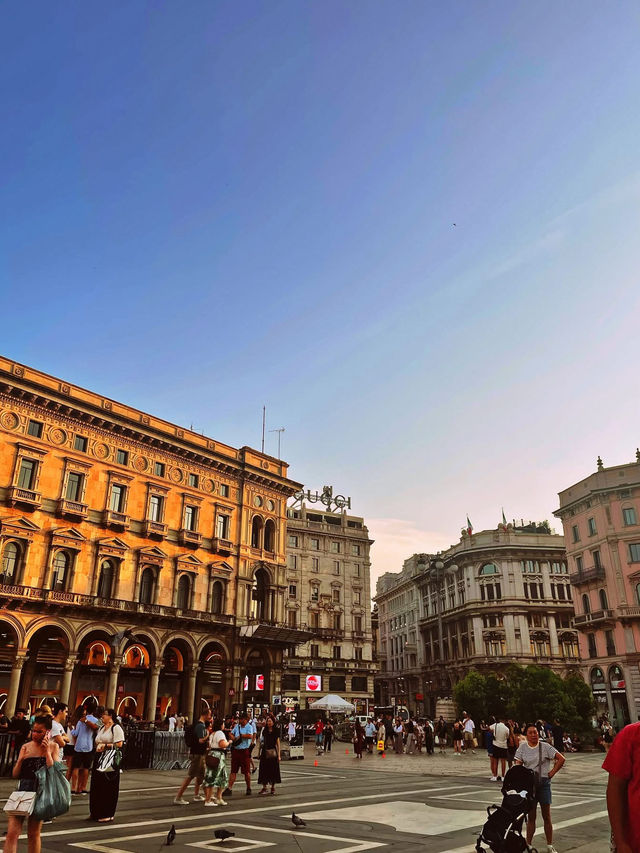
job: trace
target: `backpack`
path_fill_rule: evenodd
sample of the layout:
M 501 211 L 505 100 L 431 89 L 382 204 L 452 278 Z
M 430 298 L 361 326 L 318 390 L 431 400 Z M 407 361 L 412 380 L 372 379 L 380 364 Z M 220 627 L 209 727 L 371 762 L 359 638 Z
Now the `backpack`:
M 194 725 L 190 724 L 184 727 L 184 739 L 185 743 L 190 750 L 194 749 L 200 745 L 196 737 L 195 736 Z

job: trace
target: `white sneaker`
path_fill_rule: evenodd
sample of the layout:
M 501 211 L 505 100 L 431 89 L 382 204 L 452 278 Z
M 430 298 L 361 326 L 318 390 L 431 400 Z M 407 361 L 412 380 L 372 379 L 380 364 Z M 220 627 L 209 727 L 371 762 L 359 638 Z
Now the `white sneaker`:
M 207 807 L 217 807 L 219 803 L 215 800 L 211 800 L 207 802 L 205 800 L 204 806 Z
M 221 806 L 226 806 L 228 803 L 222 799 L 221 798 L 216 800 L 217 804 Z
M 190 802 L 183 797 L 179 798 L 175 797 L 173 801 L 173 804 L 180 805 L 188 805 L 189 803 Z
M 551 844 L 547 845 L 547 853 L 558 853 L 558 852 L 554 846 L 552 845 L 554 844 Z
M 205 797 L 203 795 L 199 794 L 198 795 L 193 797 L 193 801 L 204 801 L 205 799 Z
M 492 776 L 491 778 L 490 776 L 490 781 L 495 782 L 497 781 L 497 777 L 496 776 Z

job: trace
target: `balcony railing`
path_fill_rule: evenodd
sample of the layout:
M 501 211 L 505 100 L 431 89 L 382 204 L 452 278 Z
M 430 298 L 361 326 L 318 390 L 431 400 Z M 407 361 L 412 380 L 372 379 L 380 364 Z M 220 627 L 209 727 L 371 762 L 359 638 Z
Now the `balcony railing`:
M 570 574 L 569 577 L 570 583 L 574 585 L 579 585 L 598 580 L 603 580 L 605 577 L 605 568 L 602 566 L 593 566 Z
M 128 528 L 129 523 L 129 519 L 126 514 L 110 509 L 106 509 L 103 513 L 103 522 L 106 526 L 110 526 L 115 528 L 124 529 Z
M 591 613 L 576 615 L 573 620 L 574 626 L 579 629 L 584 629 L 592 626 L 609 622 L 614 620 L 614 612 L 610 609 L 602 609 Z
M 101 597 L 59 590 L 49 590 L 20 585 L 0 584 L 0 599 L 8 598 L 37 601 L 70 606 L 123 611 L 181 620 L 195 620 L 217 624 L 229 624 L 233 622 L 234 616 L 226 614 L 215 614 L 205 611 L 181 610 L 171 606 L 152 603 L 148 604 L 132 601 Z
M 344 630 L 336 628 L 317 628 L 315 629 L 310 629 L 314 631 L 314 635 L 320 638 L 342 638 L 344 635 Z
M 184 528 L 179 530 L 179 541 L 182 545 L 194 547 L 199 547 L 202 540 L 202 535 L 201 533 Z
M 73 501 L 63 498 L 58 501 L 58 514 L 78 518 L 86 518 L 88 511 L 87 505 L 79 502 Z
M 219 554 L 228 556 L 232 553 L 233 549 L 233 544 L 231 540 L 224 539 L 220 538 L 212 538 L 212 551 Z
M 636 605 L 620 605 L 617 610 L 618 617 L 621 619 L 631 619 L 640 617 L 640 606 Z
M 143 530 L 145 535 L 151 538 L 162 539 L 166 536 L 167 530 L 167 525 L 161 522 L 146 519 L 143 524 Z
M 41 504 L 41 496 L 39 492 L 18 487 L 19 486 L 11 486 L 8 491 L 8 501 L 12 504 L 19 504 L 32 507 L 39 507 Z

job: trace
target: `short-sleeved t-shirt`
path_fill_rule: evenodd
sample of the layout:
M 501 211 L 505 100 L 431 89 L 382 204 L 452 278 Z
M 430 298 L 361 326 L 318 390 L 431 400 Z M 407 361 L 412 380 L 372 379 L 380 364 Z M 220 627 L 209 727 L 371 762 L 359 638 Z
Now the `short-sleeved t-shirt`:
M 554 760 L 558 752 L 552 745 L 542 741 L 535 747 L 531 747 L 525 742 L 521 743 L 515 753 L 515 760 L 522 761 L 523 765 L 536 773 L 540 772 L 541 778 L 548 778 L 551 764 Z M 540 754 L 542 759 L 540 765 Z
M 76 752 L 81 752 L 85 753 L 92 752 L 94 748 L 94 730 L 84 722 L 79 720 L 75 730 L 75 735 L 76 739 L 74 748 Z M 87 721 L 97 726 L 99 722 L 95 716 L 89 714 L 85 717 Z
M 493 734 L 493 742 L 496 747 L 506 749 L 508 744 L 509 728 L 504 723 L 498 722 L 490 726 L 490 730 Z
M 238 724 L 234 727 L 233 732 L 234 737 L 239 737 L 242 735 L 254 735 L 252 724 L 248 723 L 243 726 Z M 236 749 L 248 749 L 252 744 L 252 739 L 247 738 L 243 738 L 241 742 L 236 746 L 233 747 Z
M 227 741 L 224 730 L 219 730 L 209 735 L 209 748 L 214 749 L 225 749 L 220 744 Z
M 464 732 L 473 734 L 474 729 L 474 722 L 472 719 L 468 718 L 464 721 Z
M 609 750 L 602 766 L 607 772 L 628 782 L 627 797 L 630 835 L 629 839 L 632 849 L 636 850 L 640 849 L 640 721 L 626 726 L 616 736 Z
M 65 736 L 65 730 L 63 726 L 57 720 L 52 720 L 51 735 L 52 738 L 58 736 Z

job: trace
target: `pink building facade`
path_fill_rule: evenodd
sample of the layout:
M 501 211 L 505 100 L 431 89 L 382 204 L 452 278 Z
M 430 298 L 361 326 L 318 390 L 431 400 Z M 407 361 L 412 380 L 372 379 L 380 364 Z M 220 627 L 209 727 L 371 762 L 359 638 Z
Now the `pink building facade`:
M 640 453 L 636 452 L 636 463 L 605 468 L 599 458 L 596 472 L 559 493 L 560 507 L 554 513 L 563 523 L 575 612 L 574 624 L 578 631 L 583 674 L 592 689 L 599 716 L 606 715 L 617 728 L 640 719 Z

